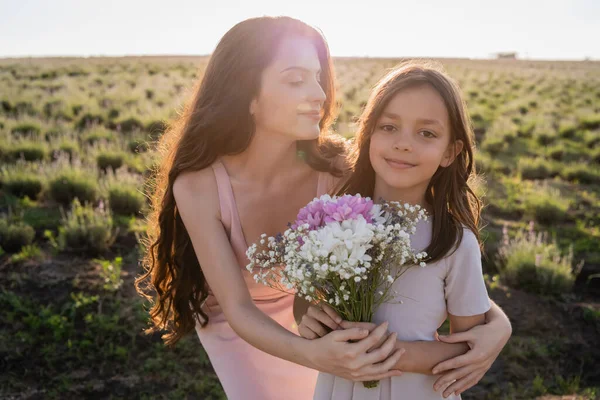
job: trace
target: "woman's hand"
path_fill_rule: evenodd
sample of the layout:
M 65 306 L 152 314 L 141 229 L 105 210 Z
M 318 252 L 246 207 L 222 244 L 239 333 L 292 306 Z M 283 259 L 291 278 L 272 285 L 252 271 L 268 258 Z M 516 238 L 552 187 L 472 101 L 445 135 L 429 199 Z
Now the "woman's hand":
M 378 380 L 401 375 L 401 370 L 392 370 L 404 352 L 404 349 L 396 349 L 396 333 L 387 335 L 388 322 L 384 322 L 370 333 L 368 329 L 362 328 L 338 329 L 310 342 L 309 357 L 317 369 L 353 381 L 365 381 Z M 383 340 L 383 344 L 379 348 L 375 347 Z M 368 352 L 371 348 L 376 348 L 374 351 Z
M 510 323 L 506 324 L 507 320 L 503 323 L 496 321 L 477 326 L 467 331 L 446 336 L 440 335 L 439 340 L 446 343 L 452 343 L 465 342 L 469 345 L 470 349 L 467 353 L 440 363 L 433 368 L 433 374 L 443 373 L 434 384 L 434 390 L 444 391 L 442 396 L 446 397 L 453 393 L 457 395 L 476 385 L 489 369 L 498 356 L 510 337 L 511 333 Z
M 325 304 L 321 308 L 311 305 L 302 319 L 299 328 L 300 336 L 315 341 L 313 351 L 315 364 L 320 365 L 317 369 L 354 381 L 380 380 L 392 376 L 398 376 L 402 373 L 397 370 L 390 370 L 397 362 L 404 352 L 404 348 L 395 351 L 396 334 L 387 335 L 387 323 L 378 326 L 370 323 L 352 323 L 345 321 L 329 306 Z M 350 344 L 349 341 L 357 341 Z

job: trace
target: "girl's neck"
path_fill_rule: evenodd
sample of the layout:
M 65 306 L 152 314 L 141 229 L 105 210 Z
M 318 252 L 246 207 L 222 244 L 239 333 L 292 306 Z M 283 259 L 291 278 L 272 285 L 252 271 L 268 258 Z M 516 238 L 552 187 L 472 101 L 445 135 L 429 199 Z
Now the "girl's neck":
M 373 201 L 378 202 L 382 199 L 386 201 L 395 201 L 403 203 L 408 203 L 412 205 L 418 205 L 429 211 L 430 207 L 425 200 L 425 190 L 418 188 L 406 188 L 400 189 L 391 187 L 380 180 L 376 179 L 373 196 Z

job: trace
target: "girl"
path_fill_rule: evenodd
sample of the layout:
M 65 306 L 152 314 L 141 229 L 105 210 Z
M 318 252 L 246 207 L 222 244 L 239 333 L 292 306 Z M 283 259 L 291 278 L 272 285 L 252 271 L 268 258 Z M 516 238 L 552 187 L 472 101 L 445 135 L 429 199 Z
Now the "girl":
M 355 380 L 383 379 L 401 373 L 390 368 L 399 361 L 401 353 L 394 350 L 395 341 L 383 324 L 370 332 L 359 327 L 333 333 L 317 340 L 307 340 L 298 336 L 292 312 L 294 298 L 257 284 L 245 269 L 247 243 L 256 242 L 262 232 L 271 235 L 283 230 L 302 206 L 328 190 L 327 182 L 341 176 L 347 149 L 340 140 L 326 134 L 333 117 L 335 102 L 333 68 L 326 41 L 318 31 L 300 21 L 285 17 L 244 20 L 226 33 L 212 55 L 199 87 L 182 115 L 162 137 L 159 147 L 164 153 L 152 192 L 153 213 L 149 217 L 149 249 L 145 259 L 147 272 L 135 282 L 142 295 L 149 289 L 156 293 L 150 314 L 153 326 L 149 331 L 168 330 L 163 339 L 171 346 L 194 328 L 207 353 L 229 399 L 307 399 L 313 396 L 318 370 Z M 475 336 L 480 340 L 492 335 L 497 341 L 475 344 L 475 349 L 493 360 L 506 341 L 495 332 L 509 332 L 511 327 L 497 307 L 491 324 Z M 368 353 L 369 348 L 385 341 L 379 351 Z
M 377 388 L 369 389 L 358 383 L 326 373 L 320 373 L 314 399 L 440 399 L 442 395 L 434 390 L 435 377 L 430 370 L 455 350 L 454 345 L 435 341 L 436 331 L 449 316 L 451 332 L 462 332 L 485 323 L 485 314 L 491 307 L 483 280 L 478 232 L 480 204 L 469 183 L 474 178 L 473 137 L 464 103 L 457 85 L 445 74 L 425 65 L 408 64 L 391 72 L 377 84 L 363 113 L 351 156 L 352 174 L 338 194 L 349 193 L 420 205 L 429 211 L 430 220 L 420 223 L 412 239 L 414 248 L 427 251 L 429 258 L 426 268 L 411 268 L 395 282 L 393 288 L 401 300 L 384 304 L 375 311 L 374 322 L 389 321 L 389 329 L 396 334 L 399 340 L 396 346 L 406 349 L 406 356 L 399 360 L 394 368 L 421 373 L 407 373 L 381 381 Z M 311 338 L 315 333 L 307 327 L 306 317 L 299 330 Z M 422 347 L 428 342 L 438 347 Z M 451 397 L 459 399 L 459 392 Z

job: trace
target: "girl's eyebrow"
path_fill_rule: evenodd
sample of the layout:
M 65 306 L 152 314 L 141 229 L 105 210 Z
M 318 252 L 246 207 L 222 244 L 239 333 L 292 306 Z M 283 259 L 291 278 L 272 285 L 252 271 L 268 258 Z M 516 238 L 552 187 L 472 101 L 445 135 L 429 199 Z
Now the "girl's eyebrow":
M 421 119 L 417 119 L 417 122 L 424 125 L 436 125 L 443 128 L 444 124 L 440 121 L 436 119 L 430 119 L 425 118 Z M 401 120 L 401 118 L 399 115 L 392 112 L 383 112 L 383 116 L 390 119 L 397 120 Z

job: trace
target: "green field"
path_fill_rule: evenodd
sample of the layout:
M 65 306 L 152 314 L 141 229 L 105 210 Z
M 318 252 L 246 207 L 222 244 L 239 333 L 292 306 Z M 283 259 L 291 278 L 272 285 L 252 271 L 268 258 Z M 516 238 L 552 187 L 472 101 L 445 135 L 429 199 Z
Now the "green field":
M 195 335 L 190 335 L 173 349 L 164 348 L 159 335 L 144 335 L 146 311 L 132 284 L 141 271 L 138 262 L 145 230 L 144 214 L 148 206 L 142 191 L 157 160 L 154 143 L 191 93 L 208 60 L 204 57 L 135 57 L 127 58 L 57 59 L 0 59 L 0 389 L 0 398 L 32 399 L 97 398 L 224 398 L 218 381 Z M 466 399 L 552 399 L 571 394 L 582 399 L 600 398 L 600 117 L 600 63 L 439 59 L 463 89 L 477 138 L 477 166 L 482 175 L 477 191 L 485 198 L 485 273 L 491 297 L 506 311 L 513 323 L 513 337 L 493 367 L 479 384 L 462 396 Z M 349 138 L 373 84 L 401 59 L 335 59 L 340 107 L 334 130 Z

